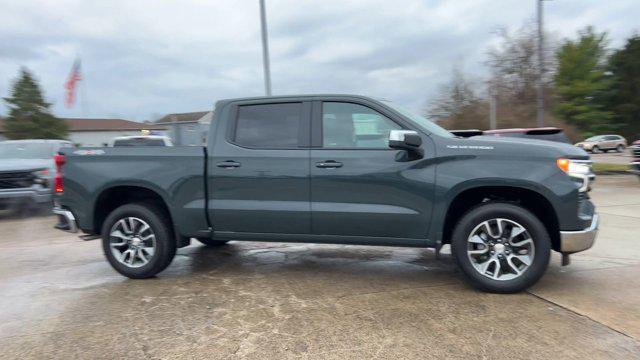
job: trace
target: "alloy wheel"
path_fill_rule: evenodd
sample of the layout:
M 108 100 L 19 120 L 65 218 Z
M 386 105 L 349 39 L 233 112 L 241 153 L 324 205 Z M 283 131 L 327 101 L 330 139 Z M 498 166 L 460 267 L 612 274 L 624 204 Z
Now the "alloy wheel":
M 470 261 L 477 272 L 486 277 L 501 281 L 514 279 L 525 273 L 532 263 L 535 255 L 535 246 L 531 236 L 524 226 L 512 220 L 501 218 L 494 218 L 481 223 L 472 230 L 467 241 L 467 254 Z
M 118 220 L 111 228 L 109 234 L 109 244 L 111 252 L 115 259 L 122 264 L 128 267 L 135 268 L 141 267 L 149 263 L 155 253 L 156 247 L 156 240 L 154 232 L 148 224 L 142 219 L 135 217 L 128 217 Z

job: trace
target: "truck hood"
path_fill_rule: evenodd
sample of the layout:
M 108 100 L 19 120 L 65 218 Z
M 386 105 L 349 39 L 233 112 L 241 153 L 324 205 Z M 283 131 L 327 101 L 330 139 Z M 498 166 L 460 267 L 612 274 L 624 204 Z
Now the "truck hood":
M 466 139 L 455 139 L 458 141 L 446 146 L 449 148 L 457 146 L 462 149 L 466 148 L 472 150 L 488 150 L 493 154 L 502 154 L 506 156 L 528 155 L 533 156 L 564 157 L 579 159 L 588 159 L 589 155 L 582 149 L 569 144 L 544 140 L 507 137 L 483 136 L 478 136 Z
M 53 160 L 45 159 L 2 159 L 0 162 L 0 172 L 24 171 L 44 169 L 54 169 L 54 164 Z

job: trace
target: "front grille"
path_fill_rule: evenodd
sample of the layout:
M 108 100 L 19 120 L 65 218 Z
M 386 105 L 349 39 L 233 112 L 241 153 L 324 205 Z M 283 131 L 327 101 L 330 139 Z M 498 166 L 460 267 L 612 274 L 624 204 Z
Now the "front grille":
M 30 172 L 5 172 L 0 174 L 0 189 L 13 189 L 26 188 L 31 187 L 34 183 L 34 175 Z
M 634 147 L 630 147 L 632 155 L 637 158 L 640 158 L 640 146 L 632 146 Z

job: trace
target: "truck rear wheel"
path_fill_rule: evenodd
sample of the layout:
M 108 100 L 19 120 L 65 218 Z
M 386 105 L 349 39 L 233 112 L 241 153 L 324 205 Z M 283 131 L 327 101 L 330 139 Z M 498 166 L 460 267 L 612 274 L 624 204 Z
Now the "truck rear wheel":
M 216 247 L 224 245 L 228 243 L 228 241 L 222 240 L 215 240 L 208 238 L 196 238 L 198 241 L 207 246 L 212 247 Z
M 129 278 L 138 279 L 151 277 L 162 271 L 171 263 L 176 251 L 176 245 L 171 229 L 167 226 L 170 222 L 164 212 L 156 206 L 146 203 L 139 203 L 120 206 L 108 215 L 102 227 L 102 242 L 104 254 L 113 268 L 121 274 Z
M 459 221 L 454 230 L 451 242 L 453 255 L 469 283 L 475 287 L 484 291 L 500 293 L 512 293 L 524 290 L 536 283 L 547 269 L 550 256 L 550 239 L 545 227 L 535 215 L 522 207 L 508 203 L 488 203 L 470 210 Z

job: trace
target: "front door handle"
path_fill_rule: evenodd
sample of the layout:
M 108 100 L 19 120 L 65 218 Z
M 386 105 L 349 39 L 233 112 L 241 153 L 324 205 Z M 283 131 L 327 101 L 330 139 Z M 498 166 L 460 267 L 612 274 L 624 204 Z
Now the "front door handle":
M 231 160 L 227 160 L 227 161 L 220 162 L 216 164 L 217 167 L 224 168 L 237 168 L 241 166 L 241 164 L 237 162 Z
M 318 162 L 317 161 L 315 166 L 318 168 L 339 168 L 343 166 L 343 164 L 334 160 L 325 160 L 327 161 Z

